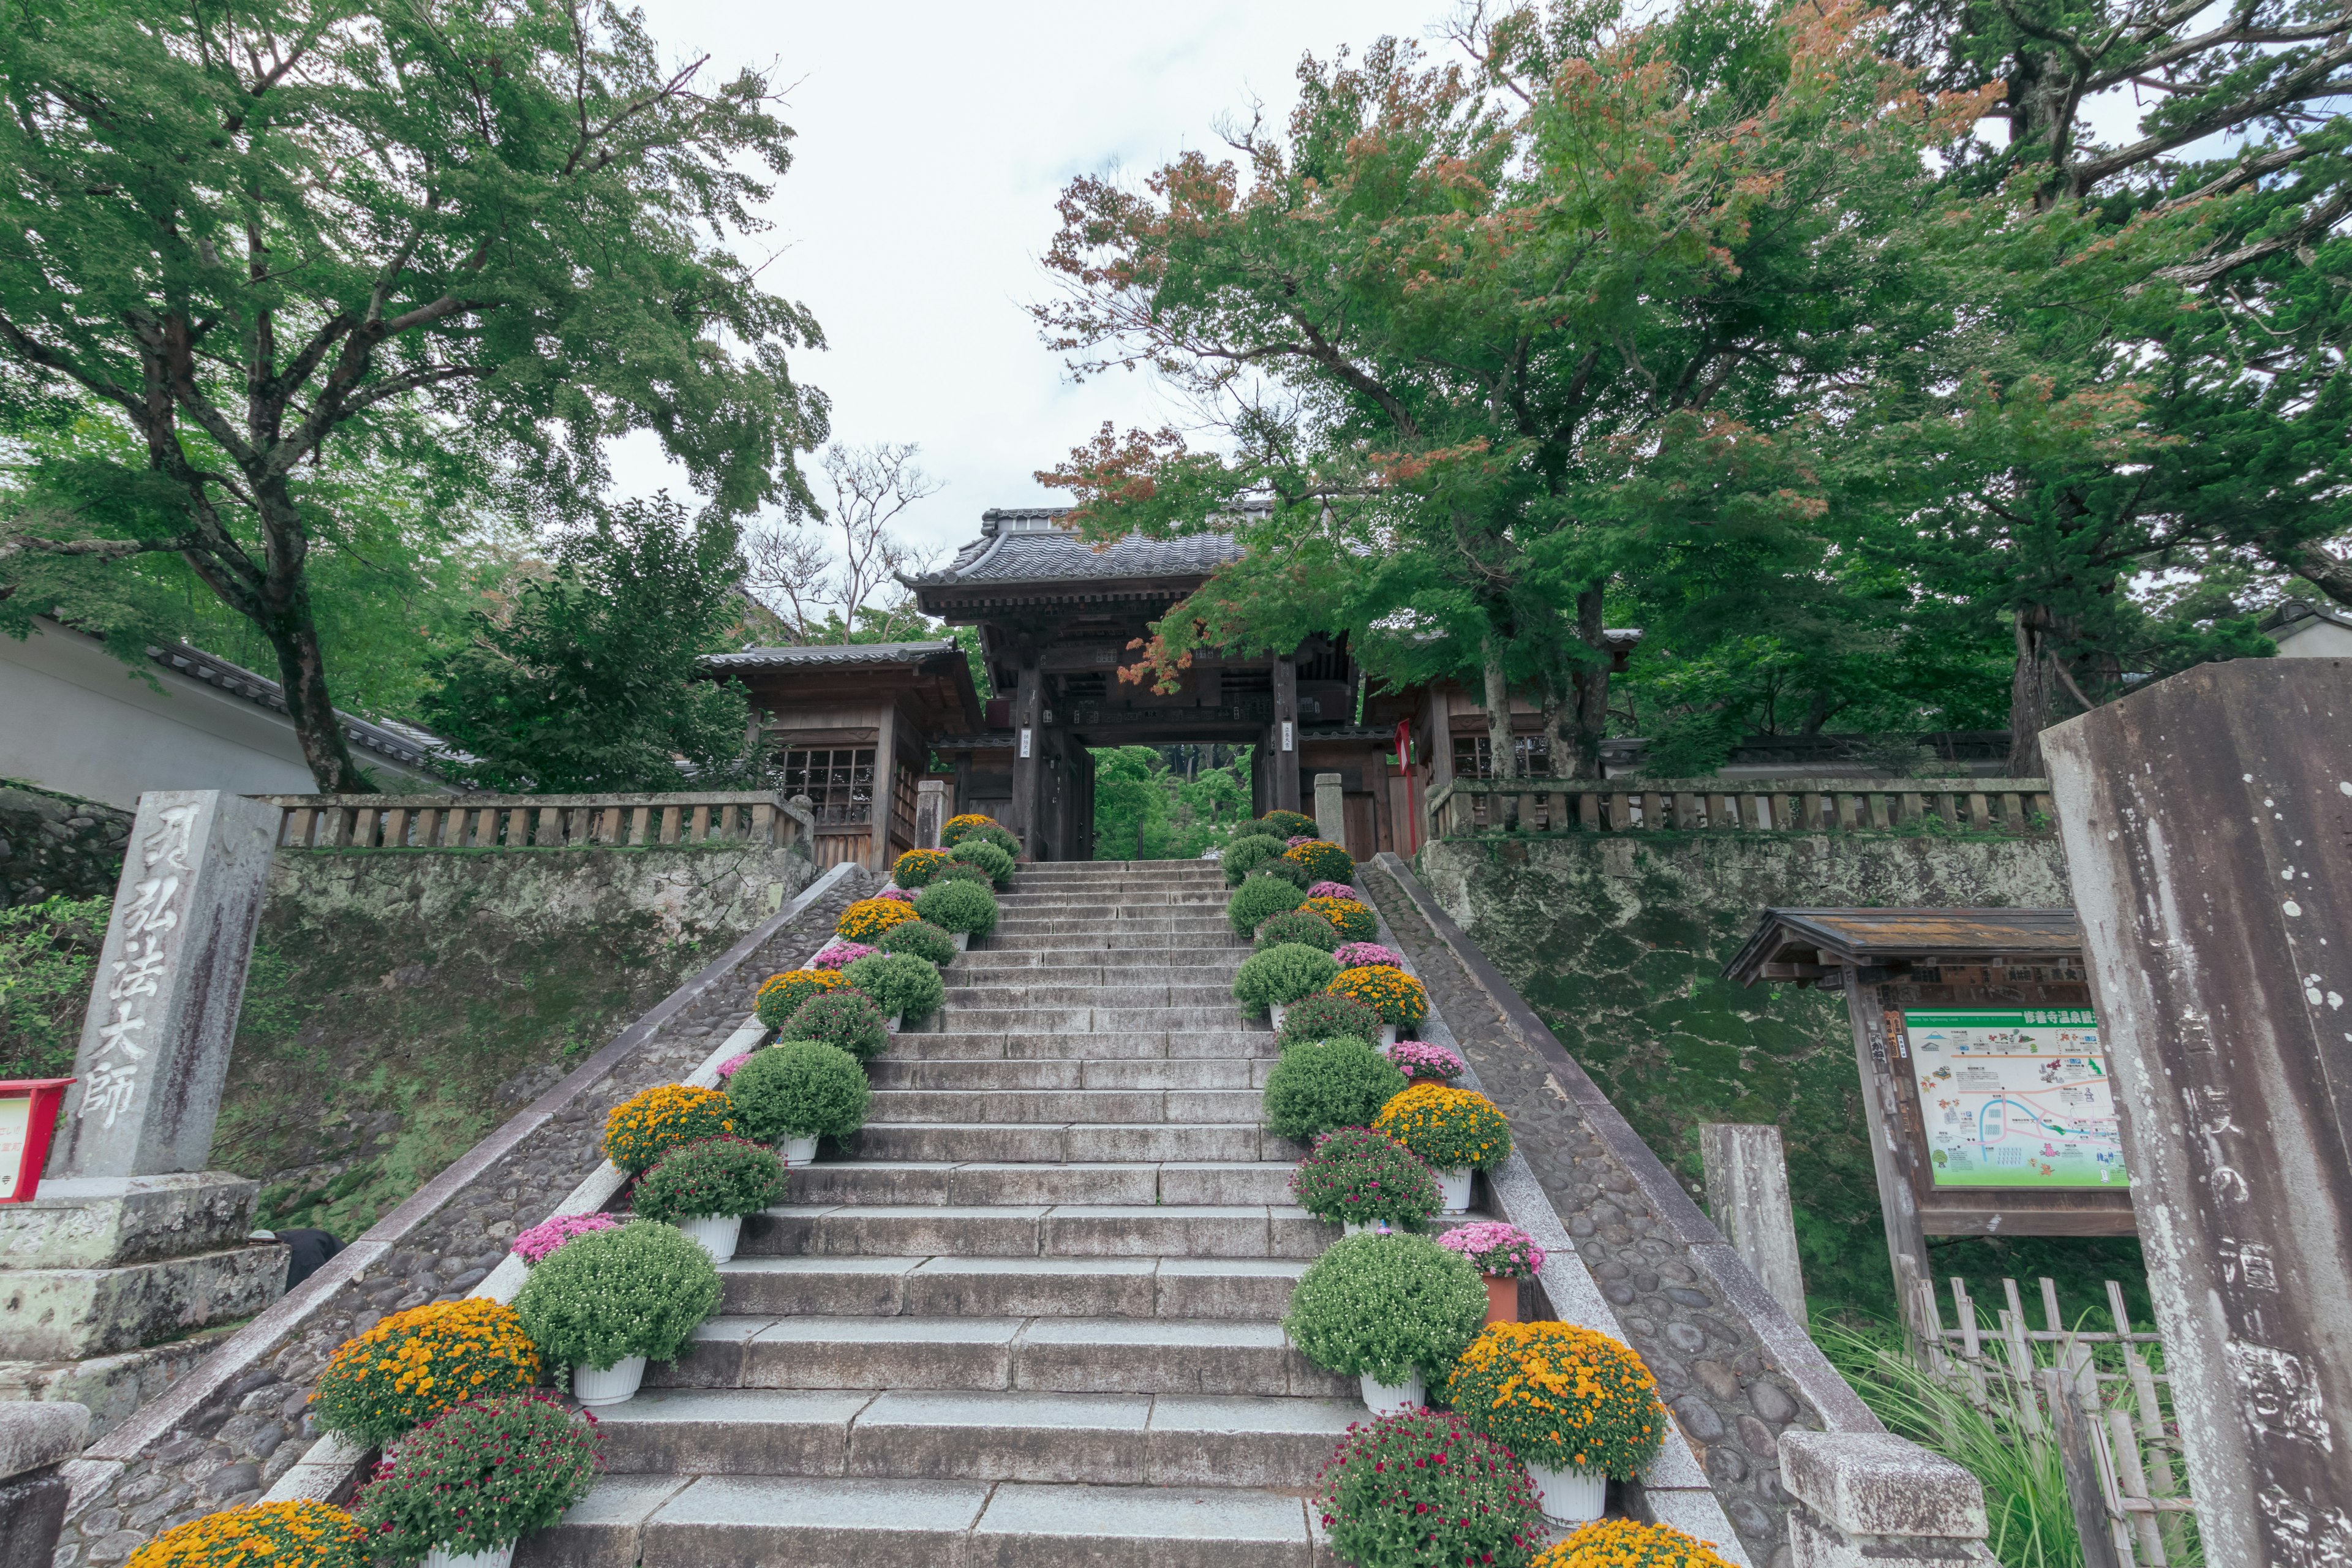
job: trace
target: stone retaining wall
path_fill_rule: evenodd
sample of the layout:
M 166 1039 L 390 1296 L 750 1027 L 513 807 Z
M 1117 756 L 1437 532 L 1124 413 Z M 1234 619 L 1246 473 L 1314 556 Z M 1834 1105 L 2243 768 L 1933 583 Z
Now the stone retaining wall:
M 1411 958 L 1484 1089 L 1509 1116 L 1515 1140 L 1635 1349 L 1643 1356 L 1747 1552 L 1759 1568 L 1790 1568 L 1789 1495 L 1780 1483 L 1779 1436 L 1791 1428 L 1874 1434 L 1884 1429 L 1791 1318 L 1773 1300 L 1711 1222 L 1515 991 L 1400 860 L 1386 853 L 1359 868 L 1359 882 Z
M 829 935 L 841 907 L 876 884 L 870 873 L 846 865 L 834 869 L 376 1224 L 323 1269 L 238 1332 L 161 1398 L 64 1468 L 73 1493 L 53 1568 L 100 1568 L 121 1562 L 155 1532 L 213 1510 L 252 1502 L 301 1458 L 315 1435 L 306 1416 L 309 1393 L 334 1349 L 391 1311 L 466 1294 L 501 1261 L 516 1231 L 548 1213 L 602 1163 L 601 1128 L 610 1106 L 648 1086 L 679 1080 L 743 1017 L 759 977 L 801 958 Z
M 0 908 L 36 903 L 57 895 L 80 899 L 111 897 L 117 886 L 133 814 L 13 781 L 0 782 Z

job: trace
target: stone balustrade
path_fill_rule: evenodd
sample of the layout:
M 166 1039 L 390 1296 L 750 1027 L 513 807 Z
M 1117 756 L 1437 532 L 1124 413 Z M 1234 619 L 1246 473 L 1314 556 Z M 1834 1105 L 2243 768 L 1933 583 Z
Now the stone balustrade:
M 715 844 L 809 845 L 815 834 L 815 820 L 807 796 L 757 790 L 599 795 L 265 795 L 254 797 L 282 807 L 279 848 L 361 849 L 494 849 L 675 847 Z
M 1878 832 L 1963 833 L 2047 837 L 2056 832 L 2047 780 L 2036 778 L 1887 779 L 1741 779 L 1572 781 L 1528 777 L 1524 779 L 1454 779 L 1431 792 L 1425 807 L 1431 837 L 1459 837 L 1498 831 L 1633 833 L 1666 831 Z

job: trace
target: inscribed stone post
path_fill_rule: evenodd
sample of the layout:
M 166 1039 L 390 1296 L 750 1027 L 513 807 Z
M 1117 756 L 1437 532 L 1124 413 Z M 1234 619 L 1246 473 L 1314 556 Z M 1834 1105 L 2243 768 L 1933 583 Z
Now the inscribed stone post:
M 141 796 L 111 919 L 100 954 L 69 1091 L 47 1169 L 66 1179 L 134 1177 L 203 1171 L 206 1166 L 280 814 L 277 806 L 216 791 L 152 792 Z
M 1707 1207 L 1738 1255 L 1795 1321 L 1801 1325 L 1808 1321 L 1801 1271 L 1782 1142 L 1779 1127 L 1769 1124 L 1703 1123 L 1699 1129 Z
M 1329 842 L 1344 845 L 1346 841 L 1343 776 L 1336 773 L 1318 773 L 1314 779 L 1314 804 L 1318 837 Z
M 2352 669 L 2344 660 L 2281 659 L 2201 666 L 2042 734 L 2117 1100 L 2137 1216 L 2208 1562 L 2248 1568 L 2352 1562 Z

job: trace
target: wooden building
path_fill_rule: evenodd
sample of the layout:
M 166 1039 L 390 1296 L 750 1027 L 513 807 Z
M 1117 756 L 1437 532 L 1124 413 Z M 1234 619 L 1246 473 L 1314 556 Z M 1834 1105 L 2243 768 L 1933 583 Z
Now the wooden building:
M 996 699 L 982 732 L 936 747 L 951 773 L 957 809 L 985 811 L 1008 824 L 1038 859 L 1086 858 L 1092 854 L 1092 748 L 1181 742 L 1248 744 L 1255 747 L 1253 810 L 1312 810 L 1315 775 L 1336 773 L 1341 778 L 1347 847 L 1360 858 L 1387 848 L 1409 854 L 1422 839 L 1418 802 L 1458 772 L 1483 773 L 1489 765 L 1486 719 L 1478 697 L 1452 682 L 1396 691 L 1369 684 L 1340 637 L 1315 637 L 1279 657 L 1197 658 L 1171 695 L 1117 679 L 1154 622 L 1240 552 L 1232 537 L 1215 532 L 1159 542 L 1133 536 L 1097 550 L 1063 526 L 1066 508 L 988 510 L 980 535 L 940 571 L 905 580 L 925 614 L 978 628 Z M 1541 763 L 1540 716 L 1532 706 L 1515 702 L 1514 729 Z M 1616 633 L 1622 658 L 1638 634 Z
M 936 749 L 980 731 L 983 718 L 963 650 L 950 640 L 927 642 L 755 647 L 703 660 L 706 674 L 741 681 L 751 690 L 756 733 L 781 772 L 783 794 L 809 795 L 815 816 L 814 857 L 822 866 L 857 860 L 878 871 L 918 843 L 918 790 Z

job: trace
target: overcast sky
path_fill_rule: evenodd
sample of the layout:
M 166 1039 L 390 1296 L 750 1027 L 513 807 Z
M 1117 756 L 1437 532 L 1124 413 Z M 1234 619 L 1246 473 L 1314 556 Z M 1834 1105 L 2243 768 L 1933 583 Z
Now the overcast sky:
M 909 535 L 948 548 L 976 535 L 982 509 L 1055 502 L 1030 474 L 1055 463 L 1105 419 L 1154 426 L 1181 415 L 1139 374 L 1071 385 L 1023 308 L 1050 291 L 1037 261 L 1055 228 L 1054 199 L 1073 175 L 1117 168 L 1138 177 L 1185 148 L 1214 145 L 1213 122 L 1263 99 L 1271 117 L 1287 116 L 1298 58 L 1390 34 L 1421 37 L 1449 11 L 1449 0 L 1275 0 L 1161 5 L 1014 0 L 1011 5 L 643 0 L 654 34 L 674 56 L 710 53 L 715 68 L 778 62 L 797 159 L 769 208 L 775 228 L 752 243 L 782 249 L 762 280 L 814 310 L 830 347 L 797 357 L 794 373 L 831 395 L 836 438 L 850 442 L 914 441 L 944 489 L 910 516 Z M 616 479 L 627 492 L 685 487 L 643 438 L 614 453 Z

